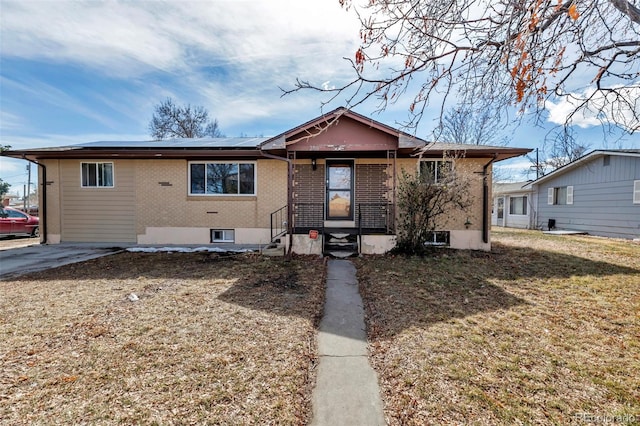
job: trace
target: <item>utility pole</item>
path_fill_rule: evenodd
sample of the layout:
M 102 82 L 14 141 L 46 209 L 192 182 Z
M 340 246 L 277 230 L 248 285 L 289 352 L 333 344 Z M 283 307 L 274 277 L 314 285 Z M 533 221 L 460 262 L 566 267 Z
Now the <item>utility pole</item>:
M 536 181 L 540 176 L 540 172 L 539 155 L 539 150 L 540 149 L 536 148 Z
M 29 199 L 30 197 L 31 174 L 31 164 L 29 161 L 27 164 L 28 179 L 27 182 L 27 190 L 25 194 L 25 213 L 29 213 L 30 205 Z

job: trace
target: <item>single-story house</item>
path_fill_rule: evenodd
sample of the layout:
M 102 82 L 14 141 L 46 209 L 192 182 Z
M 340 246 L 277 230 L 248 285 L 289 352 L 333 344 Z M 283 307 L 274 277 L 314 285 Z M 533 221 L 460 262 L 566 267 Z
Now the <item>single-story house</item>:
M 618 150 L 595 150 L 572 162 L 532 182 L 531 187 L 536 195 L 534 200 L 538 226 L 544 229 L 560 229 L 584 232 L 594 235 L 632 239 L 640 238 L 640 150 L 636 149 Z
M 403 170 L 417 173 L 421 162 L 442 162 L 447 153 L 455 152 L 458 161 L 472 169 L 473 205 L 464 212 L 453 212 L 439 231 L 452 248 L 490 250 L 491 173 L 494 162 L 526 154 L 530 149 L 435 143 L 430 143 L 344 108 L 339 108 L 273 137 L 255 138 L 184 139 L 152 141 L 95 142 L 69 146 L 5 151 L 2 155 L 26 159 L 39 165 L 41 232 L 43 242 L 50 244 L 65 242 L 104 242 L 141 244 L 212 244 L 263 245 L 282 239 L 294 253 L 322 253 L 330 242 L 354 241 L 361 253 L 384 253 L 394 246 L 396 230 L 396 200 L 398 180 Z
M 493 184 L 493 195 L 492 226 L 531 229 L 535 228 L 535 223 L 536 213 L 533 204 L 532 189 L 529 181 L 525 182 L 518 182 L 508 183 L 498 182 Z

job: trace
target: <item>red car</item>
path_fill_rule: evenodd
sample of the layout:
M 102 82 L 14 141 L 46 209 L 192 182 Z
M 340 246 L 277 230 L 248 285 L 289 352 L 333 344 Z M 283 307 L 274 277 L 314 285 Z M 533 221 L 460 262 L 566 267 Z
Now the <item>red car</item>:
M 39 218 L 10 207 L 0 207 L 0 236 L 12 236 L 25 235 L 33 237 L 39 237 Z

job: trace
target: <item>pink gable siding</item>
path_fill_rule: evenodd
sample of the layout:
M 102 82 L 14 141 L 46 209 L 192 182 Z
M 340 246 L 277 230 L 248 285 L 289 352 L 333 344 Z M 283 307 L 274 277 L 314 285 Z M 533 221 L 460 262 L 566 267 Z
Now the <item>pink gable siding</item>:
M 374 128 L 365 125 L 347 117 L 341 117 L 338 122 L 316 136 L 311 137 L 305 132 L 301 132 L 287 138 L 287 144 L 291 143 L 288 148 L 295 151 L 379 151 L 394 150 L 398 148 L 398 135 L 394 136 Z M 312 128 L 310 131 L 314 133 L 318 131 Z

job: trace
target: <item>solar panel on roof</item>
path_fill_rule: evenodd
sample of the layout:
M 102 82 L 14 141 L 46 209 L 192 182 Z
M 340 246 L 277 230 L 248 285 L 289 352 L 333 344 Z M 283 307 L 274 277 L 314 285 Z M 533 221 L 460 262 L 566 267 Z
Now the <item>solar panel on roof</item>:
M 157 141 L 101 141 L 78 144 L 72 146 L 86 148 L 127 148 L 131 149 L 140 148 L 197 148 L 256 148 L 262 143 L 270 138 L 215 138 L 181 139 L 173 139 Z

